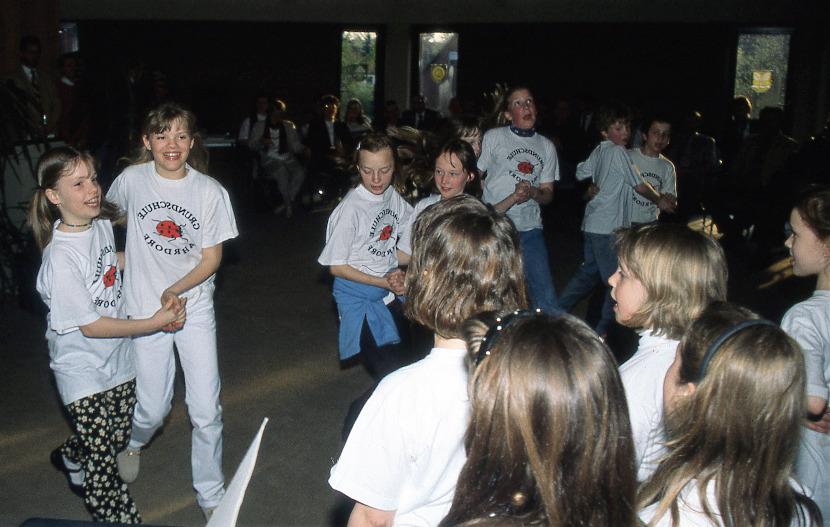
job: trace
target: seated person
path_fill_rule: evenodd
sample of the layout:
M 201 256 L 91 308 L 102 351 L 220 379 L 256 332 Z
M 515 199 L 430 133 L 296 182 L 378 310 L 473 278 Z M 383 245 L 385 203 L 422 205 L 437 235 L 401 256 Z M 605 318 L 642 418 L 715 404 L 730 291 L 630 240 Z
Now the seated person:
M 319 193 L 330 199 L 343 196 L 350 187 L 348 175 L 343 164 L 337 161 L 348 159 L 353 148 L 351 134 L 347 125 L 337 119 L 340 101 L 336 96 L 329 94 L 322 97 L 319 102 L 320 115 L 307 124 L 303 129 L 306 145 L 310 151 L 310 157 L 307 168 L 313 192 Z
M 292 202 L 297 198 L 305 177 L 305 171 L 295 156 L 306 154 L 306 149 L 300 141 L 299 135 L 293 122 L 284 120 L 286 108 L 284 103 L 277 98 L 271 106 L 268 119 L 264 121 L 258 121 L 253 125 L 248 142 L 249 149 L 260 152 L 262 166 L 267 180 L 275 182 L 284 202 L 280 205 L 273 208 L 276 215 L 285 212 L 287 217 L 292 216 Z M 266 198 L 273 205 L 269 192 L 266 192 Z

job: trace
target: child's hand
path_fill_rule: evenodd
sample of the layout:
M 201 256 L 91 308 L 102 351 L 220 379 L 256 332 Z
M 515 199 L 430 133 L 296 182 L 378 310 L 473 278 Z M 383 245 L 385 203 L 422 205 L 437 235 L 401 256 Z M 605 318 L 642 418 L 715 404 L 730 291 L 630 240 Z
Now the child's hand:
M 823 416 L 819 421 L 815 421 L 805 420 L 805 426 L 810 429 L 817 432 L 825 434 L 830 434 L 830 408 L 827 408 Z
M 531 197 L 531 184 L 527 181 L 521 181 L 516 184 L 514 194 L 517 204 L 527 202 Z
M 588 200 L 592 199 L 599 193 L 600 189 L 596 184 L 592 183 L 588 186 L 587 193 L 586 193 Z
M 669 213 L 675 213 L 677 204 L 676 197 L 669 193 L 665 193 L 660 195 L 656 203 L 657 206 L 661 211 Z
M 186 311 L 185 306 L 187 298 L 181 299 L 167 296 L 167 300 L 157 312 L 153 316 L 161 326 L 161 331 L 169 332 L 181 329 L 186 318 Z
M 392 271 L 386 275 L 389 290 L 396 294 L 398 296 L 404 295 L 406 291 L 405 277 L 405 273 L 402 269 L 397 269 Z
M 177 295 L 168 289 L 166 289 L 161 296 L 161 305 L 164 306 L 169 302 L 173 302 L 173 309 L 177 312 L 183 305 L 183 300 L 187 300 L 181 298 Z

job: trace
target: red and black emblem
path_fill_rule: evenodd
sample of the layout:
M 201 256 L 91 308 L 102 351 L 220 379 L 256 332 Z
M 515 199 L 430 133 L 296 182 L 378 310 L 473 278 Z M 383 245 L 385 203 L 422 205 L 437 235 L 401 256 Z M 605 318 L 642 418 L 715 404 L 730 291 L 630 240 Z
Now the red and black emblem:
M 175 223 L 171 218 L 167 220 L 153 220 L 157 221 L 156 228 L 156 233 L 170 241 L 177 239 L 181 239 L 187 242 L 190 242 L 183 235 L 183 231 L 182 226 Z
M 115 284 L 117 270 L 116 266 L 111 266 L 106 272 L 103 277 L 103 282 L 105 287 L 111 287 Z

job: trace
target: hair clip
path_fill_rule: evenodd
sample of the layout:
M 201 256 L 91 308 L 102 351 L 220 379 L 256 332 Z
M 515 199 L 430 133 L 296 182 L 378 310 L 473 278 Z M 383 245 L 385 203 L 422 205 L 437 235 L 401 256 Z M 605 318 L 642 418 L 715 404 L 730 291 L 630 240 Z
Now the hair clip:
M 737 333 L 746 328 L 759 325 L 764 325 L 778 327 L 778 325 L 766 319 L 757 319 L 743 322 L 727 330 L 715 339 L 706 352 L 700 366 L 698 376 L 698 382 L 702 381 L 706 373 L 708 366 L 712 359 L 714 354 L 726 341 Z
M 485 358 L 489 356 L 497 338 L 501 333 L 505 329 L 516 320 L 523 318 L 528 318 L 542 314 L 542 310 L 538 308 L 534 310 L 516 310 L 509 314 L 503 317 L 497 317 L 494 324 L 490 327 L 482 338 L 479 349 L 474 358 L 474 365 L 477 367 Z

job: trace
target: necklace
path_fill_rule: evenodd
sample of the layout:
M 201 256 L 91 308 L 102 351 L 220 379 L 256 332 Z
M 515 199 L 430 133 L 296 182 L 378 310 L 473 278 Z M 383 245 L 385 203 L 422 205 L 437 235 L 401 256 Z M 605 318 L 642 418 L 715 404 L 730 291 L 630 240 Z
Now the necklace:
M 509 125 L 509 129 L 515 134 L 521 137 L 530 137 L 534 136 L 536 132 L 534 127 L 527 129 L 520 129 L 512 125 Z
M 85 224 L 69 224 L 64 221 L 61 219 L 59 219 L 59 222 L 64 225 L 68 227 L 78 228 L 83 227 L 89 227 L 92 223 L 92 221 L 89 222 Z

